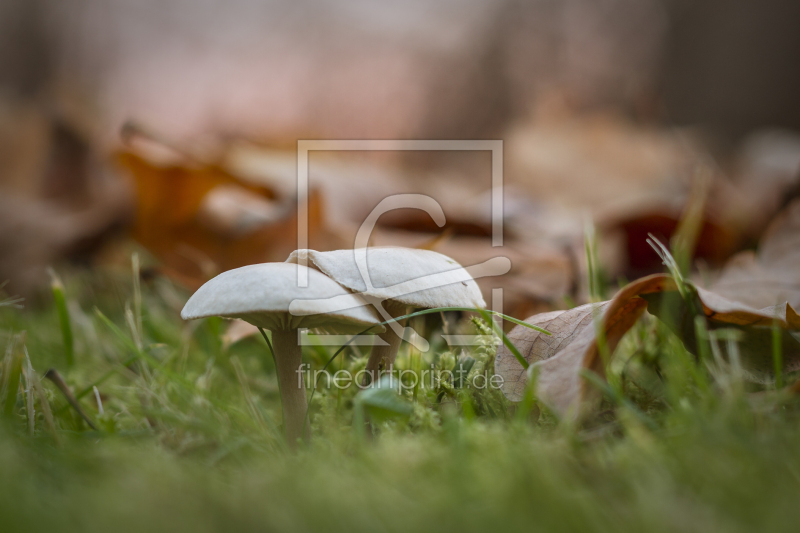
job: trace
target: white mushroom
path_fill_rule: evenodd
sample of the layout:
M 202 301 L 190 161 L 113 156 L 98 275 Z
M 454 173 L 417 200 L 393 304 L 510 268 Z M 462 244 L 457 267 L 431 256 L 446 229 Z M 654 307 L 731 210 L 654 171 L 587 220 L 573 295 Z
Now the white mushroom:
M 363 300 L 320 272 L 298 265 L 283 263 L 267 263 L 247 266 L 225 272 L 209 281 L 194 293 L 181 312 L 182 319 L 193 319 L 214 316 L 242 319 L 254 325 L 271 331 L 287 438 L 291 446 L 295 446 L 297 439 L 306 435 L 305 416 L 307 405 L 306 393 L 301 370 L 301 350 L 298 340 L 298 328 L 321 329 L 343 333 L 358 333 L 373 325 L 376 331 L 384 330 L 374 312 Z M 335 311 L 320 308 L 319 301 L 337 296 L 338 307 Z M 298 286 L 298 269 L 308 269 L 308 286 L 303 288 Z M 290 305 L 300 313 L 289 312 Z
M 478 287 L 469 272 L 453 259 L 434 251 L 394 247 L 376 247 L 374 248 L 321 252 L 310 250 L 297 250 L 287 259 L 287 263 L 297 263 L 302 260 L 374 304 L 385 320 L 403 315 L 409 307 L 420 308 L 453 307 L 485 307 L 485 303 Z M 391 369 L 406 330 L 400 325 L 392 322 L 390 328 L 379 336 L 386 344 L 373 346 L 367 365 L 367 378 L 375 378 L 374 373 L 381 368 Z

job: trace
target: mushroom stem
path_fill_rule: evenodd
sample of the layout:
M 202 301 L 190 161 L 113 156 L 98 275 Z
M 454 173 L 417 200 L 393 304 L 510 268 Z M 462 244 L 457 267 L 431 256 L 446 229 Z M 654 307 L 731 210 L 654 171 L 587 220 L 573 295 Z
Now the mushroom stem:
M 306 391 L 301 370 L 302 361 L 297 329 L 289 329 L 287 330 L 272 330 L 272 337 L 275 354 L 275 359 L 281 398 L 286 437 L 290 447 L 295 448 L 297 444 L 297 439 L 308 437 L 305 426 L 305 419 L 307 407 Z
M 361 383 L 365 386 L 379 378 L 379 370 L 382 368 L 391 372 L 402 340 L 389 325 L 385 331 L 378 335 L 380 339 L 387 343 L 386 345 L 375 345 L 373 346 L 365 369 L 366 373 Z M 386 309 L 393 318 L 407 313 L 408 307 L 404 305 L 391 302 L 387 302 Z M 403 320 L 396 323 L 404 328 L 407 320 Z
M 392 370 L 402 339 L 398 336 L 389 327 L 377 336 L 388 344 L 386 345 L 373 345 L 365 370 L 367 370 L 362 384 L 367 385 L 378 378 L 378 373 L 383 362 L 383 368 L 387 370 Z

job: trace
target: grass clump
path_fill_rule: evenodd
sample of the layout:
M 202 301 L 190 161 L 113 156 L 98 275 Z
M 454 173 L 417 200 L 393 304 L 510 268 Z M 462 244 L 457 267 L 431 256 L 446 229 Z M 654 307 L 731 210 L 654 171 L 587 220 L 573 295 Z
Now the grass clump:
M 484 319 L 428 314 L 413 326 L 427 335 L 433 349 L 424 355 L 405 345 L 396 361 L 398 370 L 431 370 L 424 383 L 413 383 L 409 373 L 376 397 L 320 380 L 309 412 L 313 438 L 296 453 L 289 452 L 281 436 L 280 402 L 273 364 L 260 335 L 229 344 L 223 338 L 226 323 L 218 318 L 186 323 L 178 317 L 185 295 L 163 278 L 131 282 L 130 272 L 62 273 L 64 302 L 23 309 L 10 305 L 0 306 L 1 342 L 9 348 L 2 363 L 4 421 L 0 426 L 0 531 L 246 531 L 283 530 L 384 531 L 500 530 L 509 531 L 791 531 L 800 489 L 800 420 L 796 398 L 779 390 L 755 391 L 737 380 L 736 371 L 709 358 L 695 358 L 656 320 L 647 316 L 625 337 L 610 368 L 617 385 L 593 417 L 578 425 L 556 420 L 543 409 L 522 410 L 508 403 L 498 389 L 475 387 L 475 376 L 491 378 L 498 339 Z M 438 336 L 441 328 L 486 339 L 466 352 L 451 350 Z M 356 373 L 366 363 L 366 351 L 348 346 L 329 368 Z M 50 367 L 57 370 L 96 429 L 92 429 L 44 374 Z M 322 369 L 336 350 L 326 346 L 307 346 L 303 357 L 312 369 Z M 70 336 L 64 335 L 64 309 L 68 310 Z

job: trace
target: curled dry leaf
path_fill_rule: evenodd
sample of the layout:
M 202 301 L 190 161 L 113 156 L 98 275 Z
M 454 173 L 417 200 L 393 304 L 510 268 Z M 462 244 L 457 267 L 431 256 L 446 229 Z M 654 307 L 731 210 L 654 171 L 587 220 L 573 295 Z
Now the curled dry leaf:
M 796 267 L 800 261 L 800 200 L 796 200 L 777 216 L 763 236 L 757 254 L 749 251 L 738 254 L 726 266 L 718 279 L 710 286 L 710 290 L 698 289 L 698 296 L 709 319 L 709 328 L 734 327 L 743 331 L 742 340 L 737 344 L 746 378 L 756 382 L 771 383 L 774 379 L 774 363 L 772 358 L 773 338 L 771 327 L 776 321 L 780 331 L 783 372 L 800 371 L 800 321 L 795 310 L 800 304 L 800 270 Z M 665 295 L 651 298 L 650 312 L 659 315 L 682 339 L 688 350 L 697 353 L 697 342 L 690 314 L 675 295 Z M 663 303 L 670 299 L 675 303 Z
M 760 309 L 756 309 L 742 303 L 729 300 L 711 291 L 697 288 L 697 306 L 707 318 L 706 324 L 709 330 L 730 329 L 738 330 L 741 334 L 736 345 L 744 376 L 749 381 L 765 384 L 775 382 L 775 369 L 773 355 L 773 328 L 777 327 L 779 331 L 783 372 L 794 372 L 800 370 L 800 317 L 788 302 Z M 664 322 L 681 340 L 686 348 L 695 355 L 699 354 L 698 342 L 693 313 L 674 288 L 667 287 L 663 292 L 642 295 L 648 302 L 648 311 Z M 720 352 L 727 354 L 727 343 L 719 343 Z
M 588 304 L 569 310 L 546 313 L 527 318 L 526 322 L 542 327 L 551 332 L 553 336 L 547 336 L 523 326 L 517 326 L 509 333 L 509 337 L 538 374 L 537 393 L 540 400 L 561 415 L 571 412 L 576 414 L 586 391 L 586 385 L 581 377 L 581 371 L 586 368 L 604 376 L 604 365 L 601 357 L 597 333 L 603 331 L 608 353 L 612 353 L 621 338 L 636 322 L 647 306 L 647 301 L 637 297 L 644 292 L 660 291 L 671 279 L 665 276 L 651 276 L 633 282 L 618 292 L 612 300 L 595 304 Z M 510 401 L 521 401 L 528 379 L 528 374 L 505 346 L 500 346 L 495 362 L 495 372 L 503 377 L 503 392 Z
M 708 329 L 712 331 L 724 328 L 738 330 L 741 334 L 736 346 L 745 378 L 750 381 L 764 384 L 773 382 L 775 378 L 775 363 L 773 359 L 774 327 L 779 329 L 782 372 L 794 372 L 800 370 L 800 317 L 790 303 L 786 302 L 759 309 L 721 296 L 714 292 L 697 287 L 697 304 L 706 317 Z M 648 302 L 648 310 L 671 328 L 680 338 L 687 350 L 697 355 L 699 351 L 693 313 L 677 292 L 668 290 L 662 293 L 642 295 Z M 719 343 L 721 353 L 727 353 L 727 344 Z M 757 286 L 758 281 L 753 278 L 752 283 Z
M 656 274 L 635 281 L 620 290 L 611 301 L 581 306 L 571 310 L 546 313 L 530 317 L 525 321 L 545 328 L 553 334 L 550 338 L 523 326 L 516 326 L 508 336 L 538 375 L 537 392 L 538 398 L 559 414 L 576 413 L 587 393 L 585 384 L 580 372 L 586 368 L 603 376 L 606 368 L 600 354 L 597 332 L 604 332 L 608 353 L 612 354 L 619 340 L 635 323 L 646 308 L 666 323 L 681 339 L 689 351 L 698 353 L 693 313 L 681 297 L 673 278 L 664 274 Z M 745 376 L 755 382 L 770 382 L 773 373 L 772 348 L 773 326 L 780 327 L 784 371 L 800 370 L 800 318 L 792 306 L 786 303 L 758 310 L 703 289 L 697 289 L 697 307 L 706 317 L 709 330 L 737 328 L 743 333 L 738 348 Z M 503 392 L 510 401 L 520 401 L 528 381 L 528 374 L 505 346 L 500 346 L 495 363 L 495 371 L 503 377 Z

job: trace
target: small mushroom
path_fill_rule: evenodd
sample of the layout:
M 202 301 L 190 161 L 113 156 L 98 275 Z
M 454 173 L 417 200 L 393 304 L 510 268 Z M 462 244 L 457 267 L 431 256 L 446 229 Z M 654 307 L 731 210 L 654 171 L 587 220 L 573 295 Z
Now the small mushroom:
M 320 272 L 300 265 L 281 263 L 267 263 L 247 266 L 225 272 L 207 282 L 192 295 L 181 312 L 182 318 L 186 320 L 214 316 L 242 319 L 254 325 L 271 331 L 283 411 L 285 431 L 290 445 L 294 447 L 298 438 L 306 436 L 305 417 L 307 402 L 301 367 L 301 348 L 298 341 L 298 328 L 322 329 L 339 333 L 358 333 L 373 325 L 376 331 L 384 330 L 374 312 L 363 300 Z M 308 286 L 303 288 L 298 286 L 298 269 L 308 269 Z M 324 300 L 337 296 L 338 307 L 334 310 L 323 308 Z M 289 310 L 290 304 L 300 312 L 292 314 Z
M 360 294 L 377 308 L 384 320 L 401 316 L 410 308 L 467 307 L 486 307 L 479 288 L 469 272 L 454 260 L 442 254 L 427 250 L 393 247 L 376 247 L 324 252 L 309 250 L 297 250 L 287 259 L 287 263 L 298 263 L 302 260 L 347 288 Z M 375 372 L 382 368 L 391 369 L 405 333 L 404 325 L 391 322 L 390 326 L 379 336 L 386 344 L 373 346 L 366 368 L 366 382 L 376 377 Z

